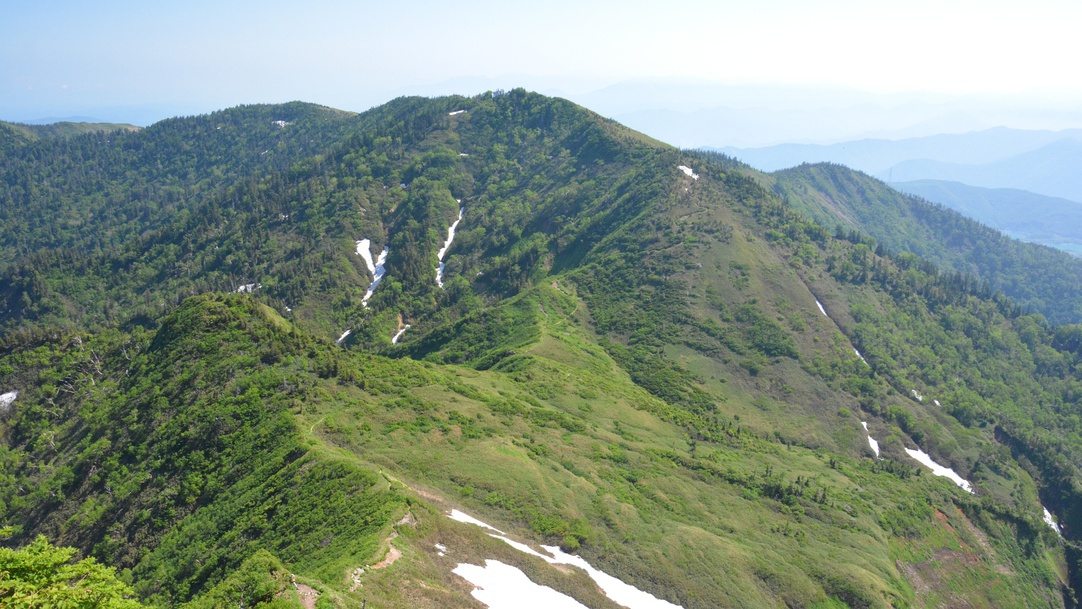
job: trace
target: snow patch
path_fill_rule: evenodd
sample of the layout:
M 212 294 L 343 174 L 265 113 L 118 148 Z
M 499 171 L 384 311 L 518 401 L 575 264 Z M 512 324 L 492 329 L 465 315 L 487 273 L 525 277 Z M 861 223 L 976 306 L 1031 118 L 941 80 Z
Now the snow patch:
M 503 536 L 490 534 L 491 537 L 501 540 L 519 551 L 542 559 L 551 563 L 554 559 L 550 556 L 545 555 L 538 552 L 527 545 L 510 539 Z
M 412 326 L 409 324 L 405 324 L 403 328 L 402 328 L 393 336 L 391 340 L 392 344 L 397 344 L 400 338 L 406 330 Z
M 467 564 L 459 564 L 452 572 L 464 578 L 476 587 L 471 593 L 472 596 L 492 609 L 587 609 L 585 605 L 566 595 L 532 581 L 518 568 L 486 558 L 484 567 Z
M 475 525 L 492 530 L 502 535 L 506 535 L 506 533 L 456 509 L 452 509 L 448 516 L 452 519 L 461 522 Z
M 552 555 L 550 557 L 538 552 L 527 545 L 507 538 L 505 533 L 458 510 L 452 510 L 447 516 L 457 521 L 477 525 L 500 534 L 489 533 L 490 536 L 501 540 L 519 551 L 542 559 L 549 563 L 575 566 L 585 571 L 611 600 L 630 609 L 682 609 L 681 607 L 655 597 L 593 567 L 581 557 L 565 553 L 557 546 L 540 546 Z M 519 598 L 519 604 L 506 606 L 510 607 L 521 607 L 533 605 L 522 605 Z
M 829 316 L 825 310 L 825 309 L 821 303 L 821 302 L 816 299 L 815 298 L 815 302 L 818 308 L 824 316 L 828 317 L 829 320 Z
M 912 388 L 911 393 L 915 399 L 922 402 L 923 401 L 923 397 L 917 390 L 913 389 Z
M 384 277 L 386 272 L 385 265 L 389 251 L 389 247 L 385 246 L 383 250 L 375 261 L 373 272 L 374 278 L 362 300 L 362 306 L 368 309 L 367 302 L 372 296 L 375 290 Z
M 16 390 L 0 394 L 0 412 L 5 412 L 9 410 L 12 404 L 18 396 L 18 391 Z
M 257 283 L 251 283 L 242 285 L 235 290 L 236 293 L 251 293 L 255 290 L 261 288 L 261 284 Z
M 695 174 L 691 168 L 687 166 L 681 165 L 677 168 L 685 173 L 689 177 L 690 177 L 694 180 L 698 180 L 700 175 Z
M 466 112 L 466 110 L 462 109 L 464 110 L 460 110 L 449 112 L 448 114 L 449 116 L 453 116 L 461 114 Z
M 1056 533 L 1062 537 L 1062 532 L 1060 526 L 1056 523 L 1054 518 L 1048 509 L 1042 506 L 1044 522 L 1050 526 Z
M 941 407 L 941 405 L 939 401 L 937 400 L 933 400 L 933 401 L 937 407 Z
M 680 609 L 680 606 L 655 597 L 595 568 L 579 556 L 571 555 L 564 552 L 557 546 L 542 546 L 543 549 L 553 554 L 554 558 L 550 562 L 557 564 L 564 564 L 581 568 L 591 577 L 611 600 L 630 609 Z
M 292 123 L 282 120 L 275 120 L 277 121 L 273 121 L 273 124 L 279 127 L 279 128 L 283 128 Z
M 371 252 L 371 242 L 368 238 L 356 241 L 356 253 L 362 257 L 365 262 L 367 267 L 372 274 L 375 274 L 375 266 Z
M 908 455 L 930 469 L 934 475 L 948 478 L 961 488 L 969 493 L 973 494 L 972 485 L 951 469 L 937 463 L 926 453 L 919 449 L 914 450 L 907 448 L 905 450 Z
M 437 283 L 440 288 L 444 287 L 442 278 L 445 267 L 443 260 L 453 241 L 458 224 L 461 222 L 464 211 L 464 207 L 460 207 L 457 219 L 448 229 L 448 235 L 443 246 L 437 253 L 438 263 L 436 279 Z
M 879 444 L 875 439 L 871 437 L 870 432 L 868 428 L 867 422 L 862 421 L 861 423 L 864 428 L 868 434 L 868 440 L 869 444 L 878 459 L 880 453 Z
M 860 360 L 867 365 L 869 365 L 868 363 L 859 351 L 855 348 L 853 348 L 854 353 L 855 353 Z
M 351 331 L 351 330 L 347 329 L 346 331 L 342 333 L 340 337 L 335 341 L 335 345 L 339 345 L 350 335 Z

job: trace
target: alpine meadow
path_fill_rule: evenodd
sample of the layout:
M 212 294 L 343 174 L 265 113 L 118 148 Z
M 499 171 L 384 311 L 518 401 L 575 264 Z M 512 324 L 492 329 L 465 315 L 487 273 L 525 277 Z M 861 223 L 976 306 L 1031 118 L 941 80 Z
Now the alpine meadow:
M 1082 261 L 1044 247 L 1015 241 L 945 208 L 891 190 L 875 178 L 835 165 L 810 165 L 764 174 L 721 154 L 673 148 L 565 100 L 514 89 L 466 97 L 404 97 L 359 114 L 303 103 L 245 106 L 138 127 L 110 124 L 0 125 L 0 606 L 421 608 L 527 606 L 644 607 L 1076 607 L 1082 587 L 1082 441 Z M 517 605 L 498 605 L 496 572 L 523 577 Z

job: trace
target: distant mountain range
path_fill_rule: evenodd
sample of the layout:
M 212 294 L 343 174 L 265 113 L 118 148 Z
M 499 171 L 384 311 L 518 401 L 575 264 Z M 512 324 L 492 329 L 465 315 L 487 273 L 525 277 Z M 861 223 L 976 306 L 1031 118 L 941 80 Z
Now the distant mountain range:
M 978 164 L 971 164 L 924 159 L 907 160 L 896 165 L 886 172 L 880 172 L 879 177 L 890 181 L 945 180 L 989 188 L 1005 188 L 1020 189 L 1044 195 L 1082 201 L 1082 139 L 1063 138 L 1034 150 L 996 161 Z
M 893 188 L 945 206 L 1021 240 L 1049 246 L 1082 256 L 1082 204 L 1062 198 L 1049 197 L 1018 189 L 993 189 L 970 186 L 959 182 L 935 180 L 918 180 L 914 181 L 889 183 Z
M 1044 131 L 1011 129 L 1002 127 L 964 134 L 948 134 L 899 140 L 866 139 L 829 145 L 785 144 L 761 148 L 719 148 L 714 150 L 736 158 L 764 171 L 776 171 L 808 163 L 828 163 L 841 164 L 887 181 L 900 190 L 948 207 L 1017 238 L 1074 253 L 1082 252 L 1081 212 L 1082 190 L 1082 130 Z
M 1022 130 L 998 127 L 991 129 L 962 134 L 946 134 L 897 140 L 877 139 L 864 139 L 827 145 L 811 144 L 785 144 L 756 148 L 721 147 L 709 149 L 737 158 L 760 170 L 775 171 L 806 163 L 832 162 L 894 181 L 925 179 L 929 176 L 908 177 L 922 167 L 934 162 L 961 165 L 980 165 L 1005 162 L 1014 157 L 1027 154 L 1059 142 L 1082 142 L 1082 129 L 1055 131 Z M 902 178 L 897 174 L 890 176 L 892 168 L 896 171 L 906 171 L 906 177 Z M 913 162 L 912 169 L 897 166 Z

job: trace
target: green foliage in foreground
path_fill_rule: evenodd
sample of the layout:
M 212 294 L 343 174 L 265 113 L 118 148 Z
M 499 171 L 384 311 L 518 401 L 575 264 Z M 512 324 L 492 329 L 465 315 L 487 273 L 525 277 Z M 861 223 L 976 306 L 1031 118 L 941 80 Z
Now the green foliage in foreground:
M 143 606 L 133 598 L 134 592 L 131 587 L 117 578 L 114 568 L 102 565 L 92 558 L 73 561 L 77 549 L 52 546 L 44 536 L 38 536 L 33 542 L 20 549 L 0 548 L 0 604 L 9 608 L 60 607 L 78 609 L 136 609 Z
M 243 562 L 240 567 L 198 599 L 185 605 L 185 609 L 212 609 L 220 607 L 249 607 L 255 609 L 285 609 L 296 607 L 297 602 L 290 590 L 293 577 L 277 558 L 265 550 L 260 550 Z

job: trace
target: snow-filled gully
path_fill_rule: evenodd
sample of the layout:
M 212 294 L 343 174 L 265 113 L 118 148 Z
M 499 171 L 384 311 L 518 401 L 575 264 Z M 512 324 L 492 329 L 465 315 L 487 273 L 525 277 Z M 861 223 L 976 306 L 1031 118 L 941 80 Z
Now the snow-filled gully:
M 508 609 L 562 607 L 574 608 L 583 607 L 581 603 L 552 589 L 532 582 L 517 568 L 492 560 L 486 560 L 484 567 L 461 563 L 452 571 L 479 587 L 472 592 L 473 596 L 493 609 Z M 542 559 L 550 564 L 568 565 L 580 568 L 591 577 L 609 599 L 629 609 L 683 609 L 679 606 L 655 597 L 595 568 L 580 557 L 566 553 L 556 546 L 541 546 L 549 555 L 541 553 L 525 544 L 509 539 L 504 532 L 458 510 L 452 510 L 447 516 L 457 521 L 471 524 L 490 530 L 489 535 L 502 541 L 522 552 Z
M 409 324 L 405 324 L 402 328 L 398 330 L 391 340 L 392 344 L 397 344 L 402 335 L 412 326 Z
M 448 235 L 442 247 L 437 254 L 438 264 L 436 278 L 437 283 L 440 288 L 444 288 L 443 275 L 445 268 L 445 264 L 443 260 L 453 241 L 457 227 L 463 218 L 464 211 L 464 207 L 460 207 L 457 219 L 448 229 Z M 459 204 L 462 201 L 458 200 Z
M 861 423 L 865 430 L 868 435 L 868 442 L 876 457 L 879 458 L 880 453 L 879 444 L 875 439 L 871 437 L 870 432 L 868 428 L 867 422 L 863 421 Z
M 1049 510 L 1042 505 L 1043 515 L 1043 519 L 1045 523 L 1049 525 L 1062 539 L 1062 531 L 1060 526 L 1056 522 L 1053 516 Z
M 7 412 L 11 407 L 18 395 L 18 391 L 16 390 L 0 394 L 0 412 Z
M 365 295 L 362 299 L 362 307 L 368 308 L 367 303 L 382 280 L 386 272 L 385 265 L 389 251 L 389 247 L 385 246 L 379 256 L 374 261 L 371 252 L 371 241 L 368 239 L 363 239 L 356 242 L 357 250 L 355 252 L 363 258 L 369 270 L 373 275 L 373 279 Z
M 813 297 L 818 308 L 822 315 L 830 319 L 831 319 L 821 302 L 813 296 Z M 867 361 L 857 349 L 853 346 L 853 350 L 855 354 L 865 365 L 869 365 Z
M 930 469 L 934 475 L 948 478 L 961 488 L 972 494 L 972 485 L 951 469 L 937 463 L 926 453 L 919 449 L 913 449 L 905 448 L 906 453 L 912 458 L 916 460 Z
M 948 478 L 961 488 L 966 491 L 972 494 L 973 490 L 971 483 L 960 476 L 952 469 L 939 464 L 933 460 L 930 456 L 919 448 L 915 449 L 905 448 L 905 452 L 912 458 L 931 470 L 934 475 Z M 868 433 L 868 442 L 876 456 L 879 457 L 879 443 Z M 865 430 L 868 431 L 867 423 L 862 421 L 861 423 Z

